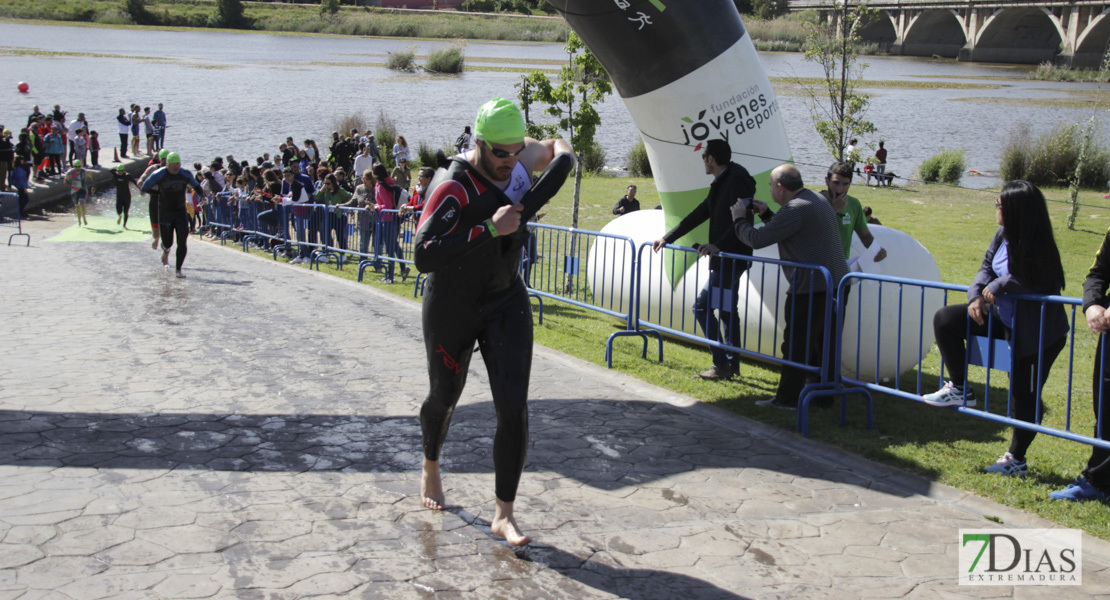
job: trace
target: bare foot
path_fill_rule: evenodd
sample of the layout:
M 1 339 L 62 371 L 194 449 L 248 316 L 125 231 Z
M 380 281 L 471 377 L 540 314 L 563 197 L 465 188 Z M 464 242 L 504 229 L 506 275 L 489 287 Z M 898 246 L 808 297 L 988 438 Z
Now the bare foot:
M 168 249 L 164 249 L 161 257 L 161 261 L 164 266 L 168 267 L 169 250 Z
M 513 513 L 513 502 L 504 502 L 497 498 L 495 514 L 490 526 L 493 534 L 504 538 L 510 546 L 523 546 L 528 544 L 533 540 L 528 536 L 524 535 L 520 530 L 515 520 Z
M 444 510 L 445 506 L 445 498 L 443 490 L 438 461 L 430 461 L 424 457 L 422 467 L 422 473 L 420 495 L 423 506 L 432 510 Z

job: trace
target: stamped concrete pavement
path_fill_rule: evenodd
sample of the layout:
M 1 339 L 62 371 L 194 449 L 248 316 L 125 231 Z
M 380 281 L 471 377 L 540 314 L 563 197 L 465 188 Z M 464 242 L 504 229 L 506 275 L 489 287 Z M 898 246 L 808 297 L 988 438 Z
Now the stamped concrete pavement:
M 364 286 L 193 240 L 184 281 L 164 272 L 149 244 L 50 243 L 62 223 L 30 222 L 31 247 L 0 245 L 0 303 L 4 314 L 0 351 L 0 599 L 299 598 L 1089 598 L 1110 591 L 1108 544 L 1084 536 L 1083 587 L 979 587 L 957 585 L 957 529 L 999 527 L 984 516 L 1000 517 L 1008 527 L 1054 527 L 1036 518 L 738 417 L 547 349 L 537 348 L 531 385 L 531 448 L 517 503 L 521 525 L 537 542 L 518 551 L 491 537 L 493 413 L 483 366 L 476 360 L 443 453 L 449 512 L 427 512 L 418 503 L 420 444 L 417 412 L 427 388 L 418 304 Z

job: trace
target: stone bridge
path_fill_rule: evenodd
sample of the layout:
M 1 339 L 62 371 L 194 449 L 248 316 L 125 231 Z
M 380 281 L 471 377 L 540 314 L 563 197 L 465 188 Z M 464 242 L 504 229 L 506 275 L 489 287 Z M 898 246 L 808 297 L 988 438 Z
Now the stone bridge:
M 956 1 L 934 0 L 886 0 L 865 3 L 878 12 L 878 17 L 860 30 L 864 41 L 876 43 L 892 54 L 914 56 L 937 56 L 969 61 L 1036 64 L 1047 61 L 1074 66 L 1098 67 L 1110 40 L 1110 1 L 1094 0 L 1025 2 L 1018 0 L 974 0 Z M 790 0 L 791 12 L 814 9 L 831 22 L 835 22 L 836 14 L 832 9 L 834 0 Z

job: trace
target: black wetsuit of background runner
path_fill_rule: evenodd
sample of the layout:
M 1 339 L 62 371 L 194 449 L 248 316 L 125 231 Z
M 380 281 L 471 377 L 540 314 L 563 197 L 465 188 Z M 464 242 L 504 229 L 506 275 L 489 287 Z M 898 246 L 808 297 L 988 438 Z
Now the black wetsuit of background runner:
M 158 216 L 162 249 L 167 250 L 174 244 L 174 233 L 177 232 L 176 270 L 180 271 L 187 253 L 186 242 L 190 220 L 186 208 L 187 185 L 199 191 L 200 185 L 188 170 L 182 169 L 176 174 L 171 174 L 166 166 L 151 174 L 142 186 L 142 190 L 148 192 L 156 186 L 159 192 L 158 203 Z
M 127 216 L 129 212 L 132 198 L 131 199 L 130 183 L 134 183 L 138 187 L 138 182 L 135 177 L 125 172 L 120 172 L 116 170 L 111 171 L 116 188 L 116 207 L 117 215 L 124 215 L 124 226 L 126 226 Z

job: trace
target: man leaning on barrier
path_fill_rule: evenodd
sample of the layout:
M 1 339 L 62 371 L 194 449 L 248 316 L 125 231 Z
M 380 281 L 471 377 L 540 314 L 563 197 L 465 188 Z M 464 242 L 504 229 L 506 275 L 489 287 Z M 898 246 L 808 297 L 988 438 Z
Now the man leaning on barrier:
M 736 236 L 755 249 L 777 244 L 781 260 L 824 266 L 830 272 L 833 288 L 827 291 L 823 278 L 815 277 L 816 271 L 783 266 L 783 272 L 789 284 L 784 312 L 786 319 L 782 348 L 783 359 L 820 367 L 823 355 L 828 349 L 822 343 L 826 325 L 823 310 L 829 293 L 835 295 L 837 284 L 849 272 L 841 246 L 835 211 L 825 198 L 804 187 L 801 175 L 793 165 L 785 164 L 772 170 L 769 181 L 773 201 L 781 207 L 777 213 L 772 213 L 764 202 L 752 200 L 756 211 L 766 224 L 757 230 L 749 219 L 750 209 L 738 201 L 732 208 Z M 800 393 L 806 383 L 806 372 L 783 364 L 778 388 L 775 397 L 756 402 L 762 406 L 770 406 L 790 410 L 796 409 Z M 832 363 L 834 354 L 829 352 L 830 369 L 837 368 Z M 830 347 L 835 336 L 830 332 Z M 831 318 L 835 324 L 835 310 Z
M 747 203 L 755 195 L 756 182 L 744 167 L 731 161 L 731 149 L 727 141 L 716 139 L 708 141 L 702 158 L 706 174 L 714 176 L 707 197 L 676 226 L 653 244 L 653 249 L 658 253 L 666 244 L 670 244 L 709 220 L 709 242 L 697 247 L 699 254 L 710 256 L 708 280 L 696 299 L 693 308 L 697 323 L 704 329 L 707 340 L 719 341 L 721 324 L 727 328 L 726 344 L 737 348 L 740 343 L 740 322 L 735 310 L 737 303 L 737 291 L 741 276 L 748 266 L 748 262 L 735 260 L 725 261 L 716 255 L 720 252 L 748 255 L 753 251 L 750 246 L 736 237 L 732 226 L 733 218 L 729 208 L 740 199 Z M 727 380 L 739 373 L 739 355 L 717 347 L 711 347 L 713 367 L 697 376 L 709 380 Z M 718 295 L 720 302 L 720 323 L 713 313 L 712 295 Z

